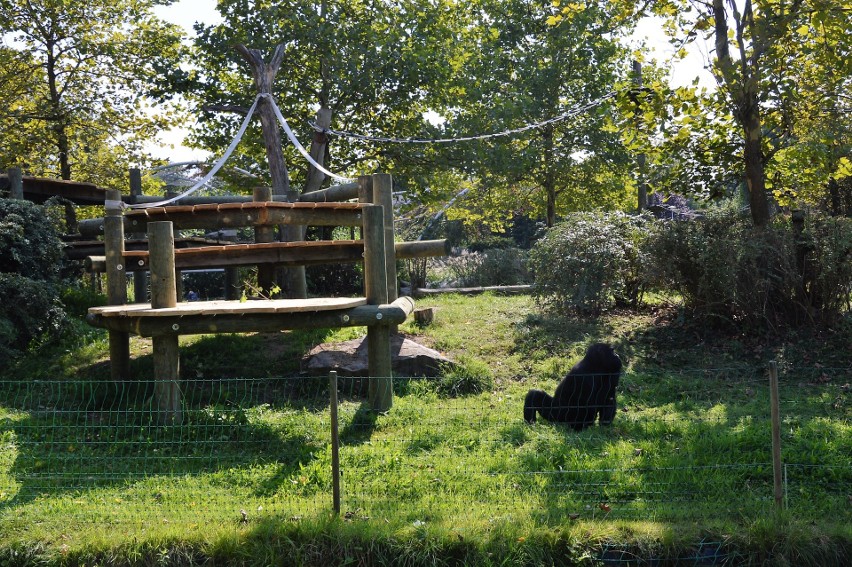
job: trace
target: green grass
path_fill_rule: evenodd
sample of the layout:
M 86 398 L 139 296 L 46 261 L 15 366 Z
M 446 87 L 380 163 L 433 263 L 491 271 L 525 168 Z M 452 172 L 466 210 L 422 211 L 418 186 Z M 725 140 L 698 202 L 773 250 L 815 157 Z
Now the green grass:
M 852 554 L 852 426 L 848 384 L 852 375 L 848 328 L 812 337 L 715 337 L 679 326 L 663 310 L 613 314 L 594 320 L 575 320 L 541 315 L 528 297 L 448 296 L 418 302 L 436 308 L 436 323 L 421 329 L 408 321 L 401 330 L 463 362 L 455 377 L 466 382 L 490 369 L 486 391 L 453 398 L 445 380 L 396 379 L 394 409 L 382 416 L 363 409 L 364 381 L 342 380 L 340 404 L 342 515 L 332 515 L 330 423 L 326 380 L 296 377 L 299 356 L 321 341 L 350 339 L 356 330 L 181 338 L 186 415 L 183 426 L 157 427 L 152 382 L 109 383 L 104 333 L 81 334 L 74 342 L 23 360 L 0 385 L 0 564 L 191 564 L 209 562 L 244 564 L 570 564 L 602 560 L 627 565 L 626 557 L 678 559 L 692 563 L 713 558 L 755 564 L 846 565 Z M 521 419 L 522 398 L 531 386 L 550 389 L 592 341 L 613 341 L 627 364 L 619 392 L 619 413 L 612 427 L 575 432 L 546 423 L 527 426 Z M 782 362 L 781 403 L 787 510 L 777 514 L 773 502 L 768 389 L 764 368 L 770 358 Z M 134 370 L 150 377 L 150 342 L 134 338 Z

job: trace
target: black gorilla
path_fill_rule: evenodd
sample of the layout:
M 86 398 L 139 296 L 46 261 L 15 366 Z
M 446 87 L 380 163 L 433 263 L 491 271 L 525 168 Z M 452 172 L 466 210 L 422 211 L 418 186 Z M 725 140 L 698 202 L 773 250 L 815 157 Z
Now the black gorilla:
M 602 425 L 612 424 L 616 411 L 616 391 L 622 366 L 621 361 L 610 345 L 596 342 L 589 347 L 584 358 L 574 366 L 557 387 L 553 398 L 541 390 L 531 389 L 526 396 L 524 406 L 524 419 L 530 423 L 536 422 L 536 410 L 546 420 L 568 424 L 575 430 L 579 431 L 593 424 L 598 415 Z

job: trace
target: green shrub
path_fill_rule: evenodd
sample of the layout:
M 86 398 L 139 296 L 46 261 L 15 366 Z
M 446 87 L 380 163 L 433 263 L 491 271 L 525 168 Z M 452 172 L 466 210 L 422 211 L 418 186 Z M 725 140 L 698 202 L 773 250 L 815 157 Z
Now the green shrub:
M 847 219 L 810 219 L 807 230 L 799 236 L 795 235 L 788 218 L 778 216 L 770 227 L 755 228 L 748 217 L 729 207 L 709 212 L 705 218 L 691 222 L 663 221 L 650 242 L 651 256 L 649 276 L 660 288 L 680 294 L 686 307 L 702 320 L 722 322 L 729 325 L 778 326 L 833 321 L 848 307 L 852 283 L 852 223 Z
M 635 306 L 640 303 L 645 289 L 644 265 L 646 261 L 644 244 L 653 228 L 653 220 L 645 216 L 631 216 L 621 213 L 576 213 L 550 229 L 534 246 L 531 252 L 530 262 L 535 278 L 535 296 L 539 304 L 556 311 L 574 311 L 591 315 L 615 304 Z
M 58 278 L 62 256 L 62 243 L 54 226 L 42 207 L 27 201 L 4 199 L 0 199 L 0 273 L 14 273 L 23 275 L 34 280 L 54 281 Z
M 0 273 L 0 296 L 4 300 L 0 304 L 0 369 L 17 355 L 30 347 L 35 343 L 58 336 L 65 320 L 65 315 L 55 289 L 51 284 L 30 279 L 17 274 L 8 274 Z
M 498 249 L 491 249 L 480 252 L 465 252 L 458 256 L 447 259 L 444 263 L 448 269 L 455 285 L 462 286 L 481 286 L 514 285 L 529 282 L 528 253 L 516 247 Z

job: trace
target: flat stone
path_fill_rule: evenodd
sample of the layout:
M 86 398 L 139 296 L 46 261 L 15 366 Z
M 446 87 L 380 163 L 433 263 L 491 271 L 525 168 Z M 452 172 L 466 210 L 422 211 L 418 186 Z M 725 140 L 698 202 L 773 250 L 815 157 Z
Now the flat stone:
M 302 369 L 312 375 L 325 375 L 335 369 L 340 376 L 368 376 L 367 337 L 338 343 L 328 343 L 319 345 L 310 351 L 303 361 Z M 455 366 L 454 362 L 437 351 L 424 346 L 400 335 L 391 336 L 392 368 L 396 376 L 439 376 L 443 368 Z

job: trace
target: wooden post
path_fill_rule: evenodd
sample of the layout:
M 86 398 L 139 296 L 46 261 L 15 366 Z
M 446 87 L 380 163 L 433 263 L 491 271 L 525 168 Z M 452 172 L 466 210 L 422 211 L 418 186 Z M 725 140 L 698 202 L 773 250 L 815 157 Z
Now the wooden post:
M 11 199 L 24 200 L 22 170 L 18 167 L 12 167 L 7 170 L 7 173 L 10 185 L 10 193 L 9 198 Z
M 234 267 L 226 267 L 224 270 L 225 281 L 224 286 L 224 298 L 227 300 L 236 300 L 240 298 L 239 275 L 239 269 Z
M 783 507 L 783 481 L 781 447 L 780 422 L 780 407 L 777 363 L 772 360 L 769 364 L 770 390 L 771 416 L 772 444 L 772 455 L 774 487 L 774 497 L 776 508 L 780 511 Z
M 155 402 L 157 406 L 159 423 L 165 425 L 178 425 L 182 422 L 181 396 L 179 382 L 179 328 L 173 328 L 170 334 L 152 336 L 155 380 Z M 151 289 L 151 305 L 153 309 L 170 308 L 177 306 L 176 274 L 174 260 L 174 243 L 173 224 L 168 221 L 148 223 L 148 233 L 150 257 Z
M 106 193 L 104 225 L 104 240 L 107 284 L 107 300 L 110 305 L 122 305 L 127 303 L 127 291 L 126 272 L 124 263 L 124 232 L 122 211 L 120 207 L 121 199 L 121 191 L 111 190 Z M 109 331 L 111 379 L 116 380 L 124 380 L 129 378 L 129 361 L 130 355 L 129 334 L 125 332 Z
M 363 208 L 364 252 L 364 275 L 367 303 L 371 305 L 379 305 L 387 303 L 387 279 L 386 275 L 384 221 L 382 207 L 373 205 Z M 385 324 L 368 325 L 368 370 L 370 378 L 369 383 L 369 401 L 375 411 L 384 412 L 390 410 L 392 403 L 392 367 L 390 333 L 390 327 Z M 377 314 L 377 321 L 381 320 L 381 314 Z
M 645 173 L 646 165 L 646 154 L 640 153 L 637 157 L 637 165 L 638 211 L 641 212 L 647 208 L 647 182 Z M 641 121 L 639 117 L 639 109 L 641 102 L 643 81 L 642 76 L 642 66 L 640 62 L 634 60 L 632 63 L 632 68 L 634 75 L 633 80 L 636 91 L 636 97 L 637 115 L 636 121 L 637 128 Z
M 258 265 L 258 285 L 261 294 L 267 297 L 271 297 L 271 291 L 275 283 L 275 269 L 270 265 Z M 270 225 L 255 226 L 255 243 L 268 243 L 274 241 L 274 227 Z M 258 202 L 266 202 L 272 200 L 272 188 L 259 186 L 253 189 L 253 201 Z
M 357 197 L 359 203 L 364 204 L 373 203 L 373 185 L 372 187 L 373 180 L 371 175 L 367 175 L 363 176 L 359 176 L 357 180 L 358 186 Z M 362 241 L 364 238 L 364 229 L 362 224 L 360 231 Z M 354 233 L 352 239 L 355 240 Z
M 383 207 L 384 237 L 388 302 L 394 302 L 398 296 L 396 262 L 394 242 L 394 218 L 392 188 L 393 187 L 392 176 L 388 174 L 374 174 L 373 179 L 373 203 Z
M 148 275 L 146 270 L 136 270 L 133 272 L 134 290 L 134 303 L 148 303 Z M 131 168 L 129 172 L 130 196 L 130 203 L 135 205 L 142 193 L 141 171 L 137 168 Z M 141 239 L 145 238 L 145 232 L 135 232 L 130 236 L 134 239 Z
M 331 440 L 332 476 L 333 502 L 333 511 L 339 516 L 341 508 L 340 475 L 339 446 L 338 400 L 338 389 L 337 372 L 332 370 L 329 374 L 330 390 L 330 406 Z

